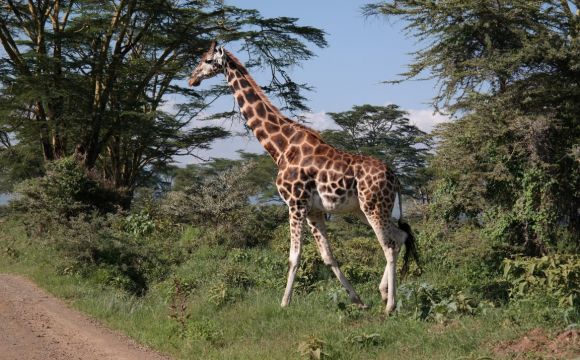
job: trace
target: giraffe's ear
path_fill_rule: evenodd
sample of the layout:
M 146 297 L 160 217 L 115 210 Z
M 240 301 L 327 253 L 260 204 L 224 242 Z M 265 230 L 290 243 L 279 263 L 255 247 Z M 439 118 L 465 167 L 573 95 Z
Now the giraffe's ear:
M 209 49 L 208 52 L 209 53 L 211 54 L 214 50 L 215 49 L 217 44 L 216 41 L 212 41 Z

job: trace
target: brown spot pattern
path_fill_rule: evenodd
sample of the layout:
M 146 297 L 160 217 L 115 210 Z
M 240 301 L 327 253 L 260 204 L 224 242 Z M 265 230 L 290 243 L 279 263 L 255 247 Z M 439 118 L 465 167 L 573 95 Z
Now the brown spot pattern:
M 388 230 L 391 213 L 394 203 L 395 195 L 400 189 L 394 174 L 386 165 L 375 159 L 364 156 L 345 153 L 332 147 L 324 142 L 315 131 L 291 120 L 280 113 L 269 101 L 238 60 L 227 62 L 232 70 L 228 72 L 228 80 L 235 93 L 234 96 L 255 136 L 277 163 L 279 170 L 276 185 L 280 195 L 290 208 L 292 247 L 299 246 L 300 226 L 314 195 L 326 204 L 334 205 L 350 203 L 349 198 L 355 197 L 361 210 L 374 228 L 380 228 L 384 231 L 377 234 L 381 244 L 393 244 L 393 239 Z M 320 235 L 319 230 L 315 227 L 313 231 Z

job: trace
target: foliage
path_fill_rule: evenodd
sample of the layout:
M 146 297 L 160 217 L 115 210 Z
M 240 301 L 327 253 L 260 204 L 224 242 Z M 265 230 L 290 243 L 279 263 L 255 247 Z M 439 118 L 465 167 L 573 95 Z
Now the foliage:
M 438 289 L 427 283 L 402 285 L 399 290 L 400 302 L 399 307 L 401 312 L 410 312 L 415 318 L 428 321 L 434 321 L 440 323 L 448 321 L 462 315 L 474 315 L 494 306 L 489 301 L 480 301 L 473 297 L 465 294 L 461 291 L 453 292 L 448 289 Z
M 190 155 L 194 150 L 207 148 L 214 139 L 226 137 L 230 134 L 218 126 L 191 126 L 210 102 L 224 93 L 225 86 L 220 84 L 207 91 L 197 92 L 188 88 L 180 81 L 197 62 L 211 40 L 218 39 L 224 44 L 240 44 L 240 50 L 249 56 L 248 67 L 267 68 L 272 75 L 272 83 L 266 90 L 281 97 L 290 110 L 305 110 L 304 99 L 301 92 L 309 86 L 294 82 L 285 70 L 315 55 L 306 43 L 321 47 L 327 46 L 324 32 L 313 27 L 297 25 L 297 19 L 285 17 L 265 18 L 256 10 L 227 5 L 222 1 L 178 1 L 112 0 L 97 2 L 90 0 L 52 0 L 43 2 L 1 1 L 2 13 L 0 17 L 0 44 L 5 54 L 0 60 L 0 151 L 8 147 L 25 157 L 50 161 L 75 154 L 82 161 L 83 167 L 97 171 L 115 187 L 132 190 L 152 176 L 154 171 L 165 170 L 174 155 Z M 6 171 L 15 179 L 27 174 L 21 165 L 13 162 L 14 170 Z M 181 101 L 176 104 L 168 103 L 169 96 Z
M 18 147 L 11 144 L 4 147 L 0 145 L 0 193 L 9 192 L 13 191 L 15 185 L 27 179 L 43 176 L 44 174 L 43 158 L 38 154 L 33 146 L 21 144 Z
M 223 346 L 225 342 L 223 332 L 210 318 L 205 317 L 200 320 L 192 321 L 194 322 L 189 323 L 188 338 L 190 338 L 207 341 L 214 347 L 219 348 Z
M 247 174 L 252 171 L 252 164 L 245 164 L 239 167 L 232 168 L 219 172 L 213 176 L 204 177 L 201 182 L 196 182 L 182 192 L 170 194 L 168 205 L 167 203 L 168 211 L 172 211 L 176 215 L 181 214 L 182 219 L 187 217 L 187 221 L 195 224 L 204 223 L 218 224 L 235 223 L 241 210 L 247 207 L 249 198 L 253 191 L 247 182 L 240 181 Z
M 503 264 L 504 278 L 510 283 L 510 297 L 514 299 L 518 299 L 538 296 L 555 300 L 559 306 L 565 308 L 578 309 L 580 306 L 580 257 L 577 255 L 569 255 L 557 254 L 538 258 L 524 257 L 513 259 L 505 259 Z
M 125 230 L 129 233 L 134 236 L 143 237 L 151 234 L 156 229 L 155 223 L 149 214 L 145 212 L 139 212 L 141 213 L 132 214 L 128 215 L 125 220 Z
M 15 203 L 16 215 L 22 217 L 28 234 L 42 244 L 51 246 L 60 251 L 67 260 L 59 269 L 65 274 L 76 274 L 95 278 L 104 285 L 113 285 L 136 294 L 145 294 L 150 283 L 166 276 L 172 265 L 181 261 L 182 249 L 175 247 L 172 243 L 176 238 L 176 233 L 164 223 L 163 219 L 156 219 L 145 210 L 128 215 L 118 211 L 119 191 L 96 180 L 74 158 L 64 158 L 47 163 L 46 176 L 28 180 L 16 187 L 19 195 Z
M 352 335 L 347 338 L 347 342 L 357 347 L 363 349 L 361 348 L 383 345 L 384 341 L 380 334 L 376 333 L 368 334 L 368 335 L 363 333 L 358 335 Z
M 324 349 L 327 347 L 326 343 L 322 340 L 313 336 L 312 336 L 307 339 L 301 342 L 298 349 L 300 354 L 302 358 L 312 360 L 319 360 L 323 359 L 330 358 L 329 353 Z
M 49 219 L 62 217 L 69 218 L 96 211 L 101 213 L 114 212 L 122 197 L 119 192 L 97 180 L 83 169 L 75 159 L 69 157 L 46 164 L 46 173 L 43 177 L 31 179 L 20 183 L 16 188 L 19 197 L 15 205 L 20 211 L 38 214 L 38 220 L 44 216 Z
M 576 10 L 578 6 L 570 1 L 514 1 L 484 2 L 472 0 L 459 2 L 397 1 L 376 2 L 365 7 L 365 13 L 399 18 L 405 20 L 407 34 L 419 40 L 421 45 L 403 78 L 429 77 L 438 79 L 439 93 L 433 102 L 436 107 L 453 113 L 458 120 L 440 126 L 434 135 L 440 140 L 433 163 L 436 216 L 441 216 L 448 222 L 454 222 L 463 216 L 485 220 L 490 234 L 494 239 L 523 247 L 528 255 L 540 255 L 557 248 L 575 251 L 580 245 L 580 216 L 576 208 L 580 200 L 580 163 L 577 159 L 580 125 L 578 121 L 580 89 L 579 83 L 580 16 Z
M 240 160 L 217 158 L 198 164 L 190 164 L 183 168 L 176 169 L 174 180 L 174 191 L 182 191 L 193 186 L 198 185 L 203 182 L 206 177 L 215 176 L 221 172 L 246 165 L 251 167 L 251 171 L 241 173 L 237 174 L 243 183 L 247 183 L 251 192 L 252 201 L 259 203 L 266 203 L 279 200 L 279 196 L 275 184 L 275 180 L 277 172 L 277 168 L 270 156 L 264 153 L 260 155 L 252 153 L 248 153 L 240 151 Z
M 185 337 L 187 332 L 188 320 L 190 318 L 190 314 L 188 311 L 188 295 L 187 291 L 179 279 L 174 279 L 173 293 L 170 300 L 169 309 L 169 317 L 176 322 L 179 333 L 181 337 Z
M 303 348 L 305 357 L 317 356 L 317 349 L 333 358 L 356 359 L 391 357 L 397 359 L 424 358 L 494 357 L 492 350 L 498 343 L 521 337 L 531 328 L 541 327 L 550 333 L 557 333 L 570 324 L 578 321 L 578 315 L 570 310 L 566 318 L 552 300 L 544 301 L 546 294 L 537 286 L 534 297 L 514 298 L 489 305 L 486 293 L 496 285 L 490 276 L 479 278 L 478 282 L 490 287 L 471 286 L 472 271 L 484 271 L 483 248 L 471 249 L 478 239 L 465 237 L 465 229 L 449 238 L 458 251 L 441 248 L 442 242 L 429 244 L 429 248 L 451 258 L 448 266 L 440 267 L 441 257 L 425 257 L 425 272 L 422 279 L 405 280 L 399 287 L 398 313 L 386 318 L 381 316 L 383 309 L 377 287 L 384 264 L 378 261 L 383 254 L 372 250 L 376 239 L 362 237 L 350 244 L 349 234 L 361 231 L 346 231 L 335 226 L 353 226 L 345 222 L 329 222 L 332 246 L 347 258 L 341 266 L 364 267 L 377 261 L 379 276 L 353 281 L 354 285 L 370 308 L 365 311 L 349 304 L 343 289 L 329 273 L 306 291 L 296 295 L 292 306 L 280 310 L 279 303 L 286 276 L 286 252 L 268 246 L 236 249 L 223 245 L 187 245 L 200 239 L 200 232 L 188 226 L 175 238 L 159 233 L 161 226 L 145 238 L 137 249 L 142 249 L 154 241 L 155 253 L 149 253 L 145 260 L 180 249 L 181 257 L 160 267 L 171 270 L 165 277 L 148 277 L 148 290 L 144 296 L 136 296 L 119 281 L 128 278 L 105 262 L 83 263 L 73 267 L 66 250 L 35 237 L 29 238 L 17 222 L 9 220 L 1 224 L 0 248 L 8 246 L 18 253 L 17 257 L 0 256 L 0 270 L 29 274 L 40 284 L 73 303 L 80 309 L 177 358 L 221 359 L 225 354 L 244 359 L 262 358 L 285 359 Z M 221 305 L 210 297 L 210 290 L 224 284 L 231 297 Z M 111 228 L 125 233 L 127 217 L 122 215 Z M 428 231 L 417 225 L 419 242 L 423 242 Z M 97 232 L 102 223 L 78 234 L 85 236 Z M 43 239 L 57 241 L 54 233 L 44 233 Z M 284 226 L 279 231 L 287 246 Z M 156 212 L 151 212 L 153 221 L 157 222 Z M 325 344 L 310 340 L 309 335 Z
M 225 266 L 216 277 L 216 283 L 209 289 L 209 300 L 218 306 L 220 306 L 240 300 L 245 292 L 254 285 L 254 279 L 242 268 L 238 266 Z
M 68 261 L 63 271 L 70 274 L 78 274 L 84 276 L 97 276 L 102 284 L 114 285 L 135 294 L 142 295 L 146 293 L 150 284 L 166 277 L 169 273 L 171 265 L 179 263 L 182 258 L 181 250 L 171 243 L 175 240 L 165 234 L 157 232 L 146 236 L 136 236 L 125 231 L 124 226 L 128 220 L 121 215 L 110 215 L 105 217 L 94 214 L 77 216 L 49 228 L 50 242 L 65 255 Z
M 232 246 L 254 246 L 266 243 L 275 229 L 279 226 L 281 222 L 286 221 L 287 213 L 282 207 L 274 205 L 256 205 L 250 204 L 250 197 L 255 194 L 255 188 L 248 177 L 253 171 L 255 165 L 251 162 L 246 162 L 238 166 L 227 168 L 204 178 L 181 191 L 176 191 L 168 194 L 167 200 L 162 204 L 163 212 L 177 221 L 193 224 L 203 229 L 205 241 L 220 244 L 228 244 Z

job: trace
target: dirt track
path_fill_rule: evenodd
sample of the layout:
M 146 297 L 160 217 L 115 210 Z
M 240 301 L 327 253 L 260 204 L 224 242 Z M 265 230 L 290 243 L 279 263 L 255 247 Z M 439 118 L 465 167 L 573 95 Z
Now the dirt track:
M 22 277 L 11 275 L 0 274 L 0 360 L 61 360 L 81 359 L 85 360 L 100 359 L 121 359 L 128 360 L 169 359 L 141 346 L 126 337 L 108 329 L 100 325 L 95 321 L 69 308 L 61 301 L 43 291 L 30 281 Z

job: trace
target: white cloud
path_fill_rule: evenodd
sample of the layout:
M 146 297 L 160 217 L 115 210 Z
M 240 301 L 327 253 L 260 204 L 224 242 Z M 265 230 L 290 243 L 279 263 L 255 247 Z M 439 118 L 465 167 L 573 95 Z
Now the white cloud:
M 407 111 L 410 122 L 415 125 L 420 129 L 426 132 L 431 132 L 436 124 L 437 124 L 449 121 L 449 117 L 438 113 L 434 113 L 431 109 L 409 109 L 405 111 Z
M 324 111 L 313 113 L 307 113 L 303 114 L 307 126 L 311 127 L 318 131 L 331 130 L 336 130 L 340 128 L 328 114 Z

